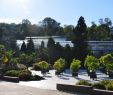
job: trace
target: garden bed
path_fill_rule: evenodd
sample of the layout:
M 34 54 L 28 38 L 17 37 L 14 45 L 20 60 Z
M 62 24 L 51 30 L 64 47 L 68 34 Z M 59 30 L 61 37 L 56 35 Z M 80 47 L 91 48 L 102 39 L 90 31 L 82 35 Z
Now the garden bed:
M 19 83 L 19 77 L 14 77 L 8 76 L 4 76 L 3 75 L 2 80 L 12 82 Z
M 88 94 L 93 95 L 113 95 L 113 91 L 104 90 L 96 89 L 92 89 L 94 88 L 90 86 L 80 85 L 73 85 L 61 84 L 57 84 L 57 90 L 63 91 L 66 92 L 71 92 L 76 93 L 76 92 Z

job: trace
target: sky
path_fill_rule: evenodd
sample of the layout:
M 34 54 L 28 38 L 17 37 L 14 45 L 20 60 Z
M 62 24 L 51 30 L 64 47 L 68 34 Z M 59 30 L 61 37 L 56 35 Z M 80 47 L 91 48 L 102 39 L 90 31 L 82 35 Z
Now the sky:
M 23 20 L 21 19 L 28 19 L 30 20 L 32 24 L 38 24 L 40 20 L 41 21 L 46 17 L 50 17 L 56 20 L 56 21 L 61 23 L 61 25 L 68 25 L 73 24 L 71 25 L 76 25 L 78 20 L 80 16 L 83 16 L 87 25 L 91 25 L 92 20 L 93 21 L 98 24 L 98 22 L 100 18 L 104 18 L 108 17 L 109 18 L 113 21 L 113 0 L 0 0 L 0 22 L 13 23 L 19 23 Z

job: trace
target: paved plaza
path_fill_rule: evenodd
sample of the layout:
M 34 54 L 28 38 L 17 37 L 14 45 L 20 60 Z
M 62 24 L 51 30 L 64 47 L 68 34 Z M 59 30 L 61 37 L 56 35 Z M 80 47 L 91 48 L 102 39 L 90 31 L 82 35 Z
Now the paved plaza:
M 76 78 L 72 77 L 71 73 L 67 70 L 65 74 L 64 72 L 61 76 L 55 76 L 55 70 L 50 70 L 48 74 L 45 76 L 45 80 L 37 81 L 23 82 L 22 81 L 18 84 L 32 87 L 35 87 L 43 89 L 56 90 L 56 85 L 57 83 L 66 84 L 74 85 L 79 81 L 77 80 L 85 79 L 83 80 L 88 80 L 90 82 L 98 82 L 100 80 L 108 79 L 108 76 L 104 74 L 99 71 L 97 71 L 97 80 L 91 80 L 86 71 L 87 70 L 80 70 L 79 73 L 78 78 Z M 43 76 L 40 71 L 32 71 L 32 73 L 38 75 Z

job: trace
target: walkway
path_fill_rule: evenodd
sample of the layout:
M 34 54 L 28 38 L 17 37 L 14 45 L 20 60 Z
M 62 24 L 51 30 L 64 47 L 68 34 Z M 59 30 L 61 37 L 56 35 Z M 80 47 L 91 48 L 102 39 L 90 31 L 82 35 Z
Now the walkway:
M 81 79 L 88 80 L 90 82 L 98 82 L 99 80 L 108 79 L 108 76 L 98 71 L 97 74 L 98 79 L 94 81 L 95 80 L 90 80 L 90 77 L 87 75 L 86 70 L 80 70 L 78 77 L 79 78 L 73 78 L 71 74 L 70 75 L 69 71 L 65 71 L 67 72 L 62 75 L 58 77 L 59 76 L 55 76 L 55 70 L 50 70 L 50 73 L 45 76 L 45 80 L 37 81 L 23 82 L 21 82 L 18 84 L 32 87 L 35 87 L 43 89 L 56 90 L 56 85 L 57 83 L 66 84 L 75 85 L 77 81 Z M 32 73 L 38 75 L 42 76 L 40 71 L 32 71 Z
M 55 90 L 48 90 L 36 88 L 26 86 L 18 85 L 17 83 L 13 83 L 5 82 L 0 81 L 0 95 L 86 95 L 84 94 L 73 94 L 62 92 Z

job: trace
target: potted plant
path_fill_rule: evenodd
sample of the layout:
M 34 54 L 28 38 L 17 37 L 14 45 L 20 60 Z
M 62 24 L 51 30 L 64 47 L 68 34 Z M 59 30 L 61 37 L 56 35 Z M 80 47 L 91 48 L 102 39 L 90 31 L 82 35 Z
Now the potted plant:
M 79 60 L 73 59 L 72 63 L 71 61 L 70 70 L 72 71 L 72 75 L 73 77 L 78 76 L 79 67 L 80 68 L 81 67 L 80 63 L 81 65 L 81 61 Z
M 96 74 L 96 70 L 99 68 L 100 64 L 98 59 L 94 56 L 90 56 L 88 55 L 85 60 L 85 64 L 84 65 L 87 69 L 89 72 L 89 74 L 90 78 L 94 78 L 92 79 L 97 78 Z
M 46 61 L 42 61 L 38 63 L 38 64 L 41 69 L 41 72 L 44 76 L 48 70 L 49 66 L 49 65 Z
M 108 54 L 101 57 L 101 63 L 105 68 L 106 74 L 110 75 L 109 76 L 109 77 L 113 77 L 113 56 L 110 54 Z
M 53 66 L 56 71 L 55 72 L 56 75 L 60 75 L 62 72 L 63 74 L 63 72 L 65 68 L 65 63 L 66 63 L 65 59 L 60 58 L 59 60 L 58 58 L 57 62 L 56 60 Z

